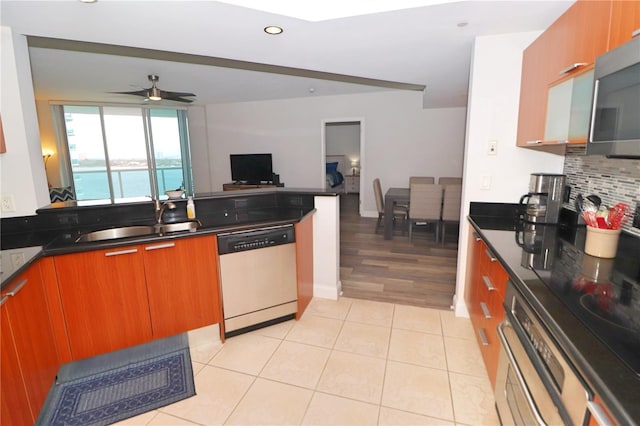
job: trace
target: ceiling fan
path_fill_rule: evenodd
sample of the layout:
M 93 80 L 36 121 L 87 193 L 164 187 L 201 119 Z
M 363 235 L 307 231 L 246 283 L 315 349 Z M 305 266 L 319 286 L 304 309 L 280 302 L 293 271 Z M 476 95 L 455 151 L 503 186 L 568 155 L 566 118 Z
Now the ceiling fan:
M 195 94 L 186 92 L 175 92 L 162 90 L 157 87 L 157 84 L 159 80 L 159 76 L 155 75 L 147 75 L 152 84 L 151 88 L 136 91 L 122 92 L 111 92 L 114 93 L 140 96 L 152 101 L 168 100 L 188 103 L 192 103 L 194 100 L 185 99 L 185 97 L 197 96 Z

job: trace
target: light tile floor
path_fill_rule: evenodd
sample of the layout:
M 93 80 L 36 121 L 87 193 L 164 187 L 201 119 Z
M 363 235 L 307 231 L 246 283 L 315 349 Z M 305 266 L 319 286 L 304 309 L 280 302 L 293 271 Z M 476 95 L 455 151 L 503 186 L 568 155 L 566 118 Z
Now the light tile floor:
M 453 312 L 345 298 L 335 301 L 314 298 L 300 322 L 290 321 L 228 339 L 224 345 L 205 334 L 190 333 L 191 353 L 197 394 L 190 398 L 119 423 L 119 425 L 458 425 L 499 425 L 491 388 L 469 319 L 455 317 Z

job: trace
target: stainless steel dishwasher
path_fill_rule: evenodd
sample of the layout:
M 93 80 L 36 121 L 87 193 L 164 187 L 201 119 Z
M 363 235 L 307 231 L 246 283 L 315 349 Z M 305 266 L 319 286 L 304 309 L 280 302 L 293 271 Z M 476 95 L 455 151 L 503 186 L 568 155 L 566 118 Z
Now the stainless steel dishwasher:
M 293 224 L 255 230 L 218 234 L 218 241 L 225 336 L 233 336 L 257 328 L 291 318 L 297 311 L 297 290 L 295 236 Z

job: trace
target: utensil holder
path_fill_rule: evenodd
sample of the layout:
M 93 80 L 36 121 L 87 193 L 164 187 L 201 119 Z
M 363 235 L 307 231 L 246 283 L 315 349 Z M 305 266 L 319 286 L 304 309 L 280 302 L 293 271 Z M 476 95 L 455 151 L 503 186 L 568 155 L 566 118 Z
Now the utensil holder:
M 584 253 L 592 256 L 604 258 L 613 258 L 616 256 L 619 237 L 621 230 L 619 229 L 603 229 L 587 226 L 587 229 Z

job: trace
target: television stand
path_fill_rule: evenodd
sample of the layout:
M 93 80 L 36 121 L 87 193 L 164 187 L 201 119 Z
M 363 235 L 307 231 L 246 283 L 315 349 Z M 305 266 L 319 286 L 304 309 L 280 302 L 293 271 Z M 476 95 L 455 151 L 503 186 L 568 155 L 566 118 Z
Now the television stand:
M 240 190 L 252 189 L 263 188 L 271 188 L 284 187 L 284 183 L 275 184 L 267 182 L 263 183 L 254 184 L 239 182 L 233 182 L 231 183 L 227 183 L 223 184 L 223 191 Z

